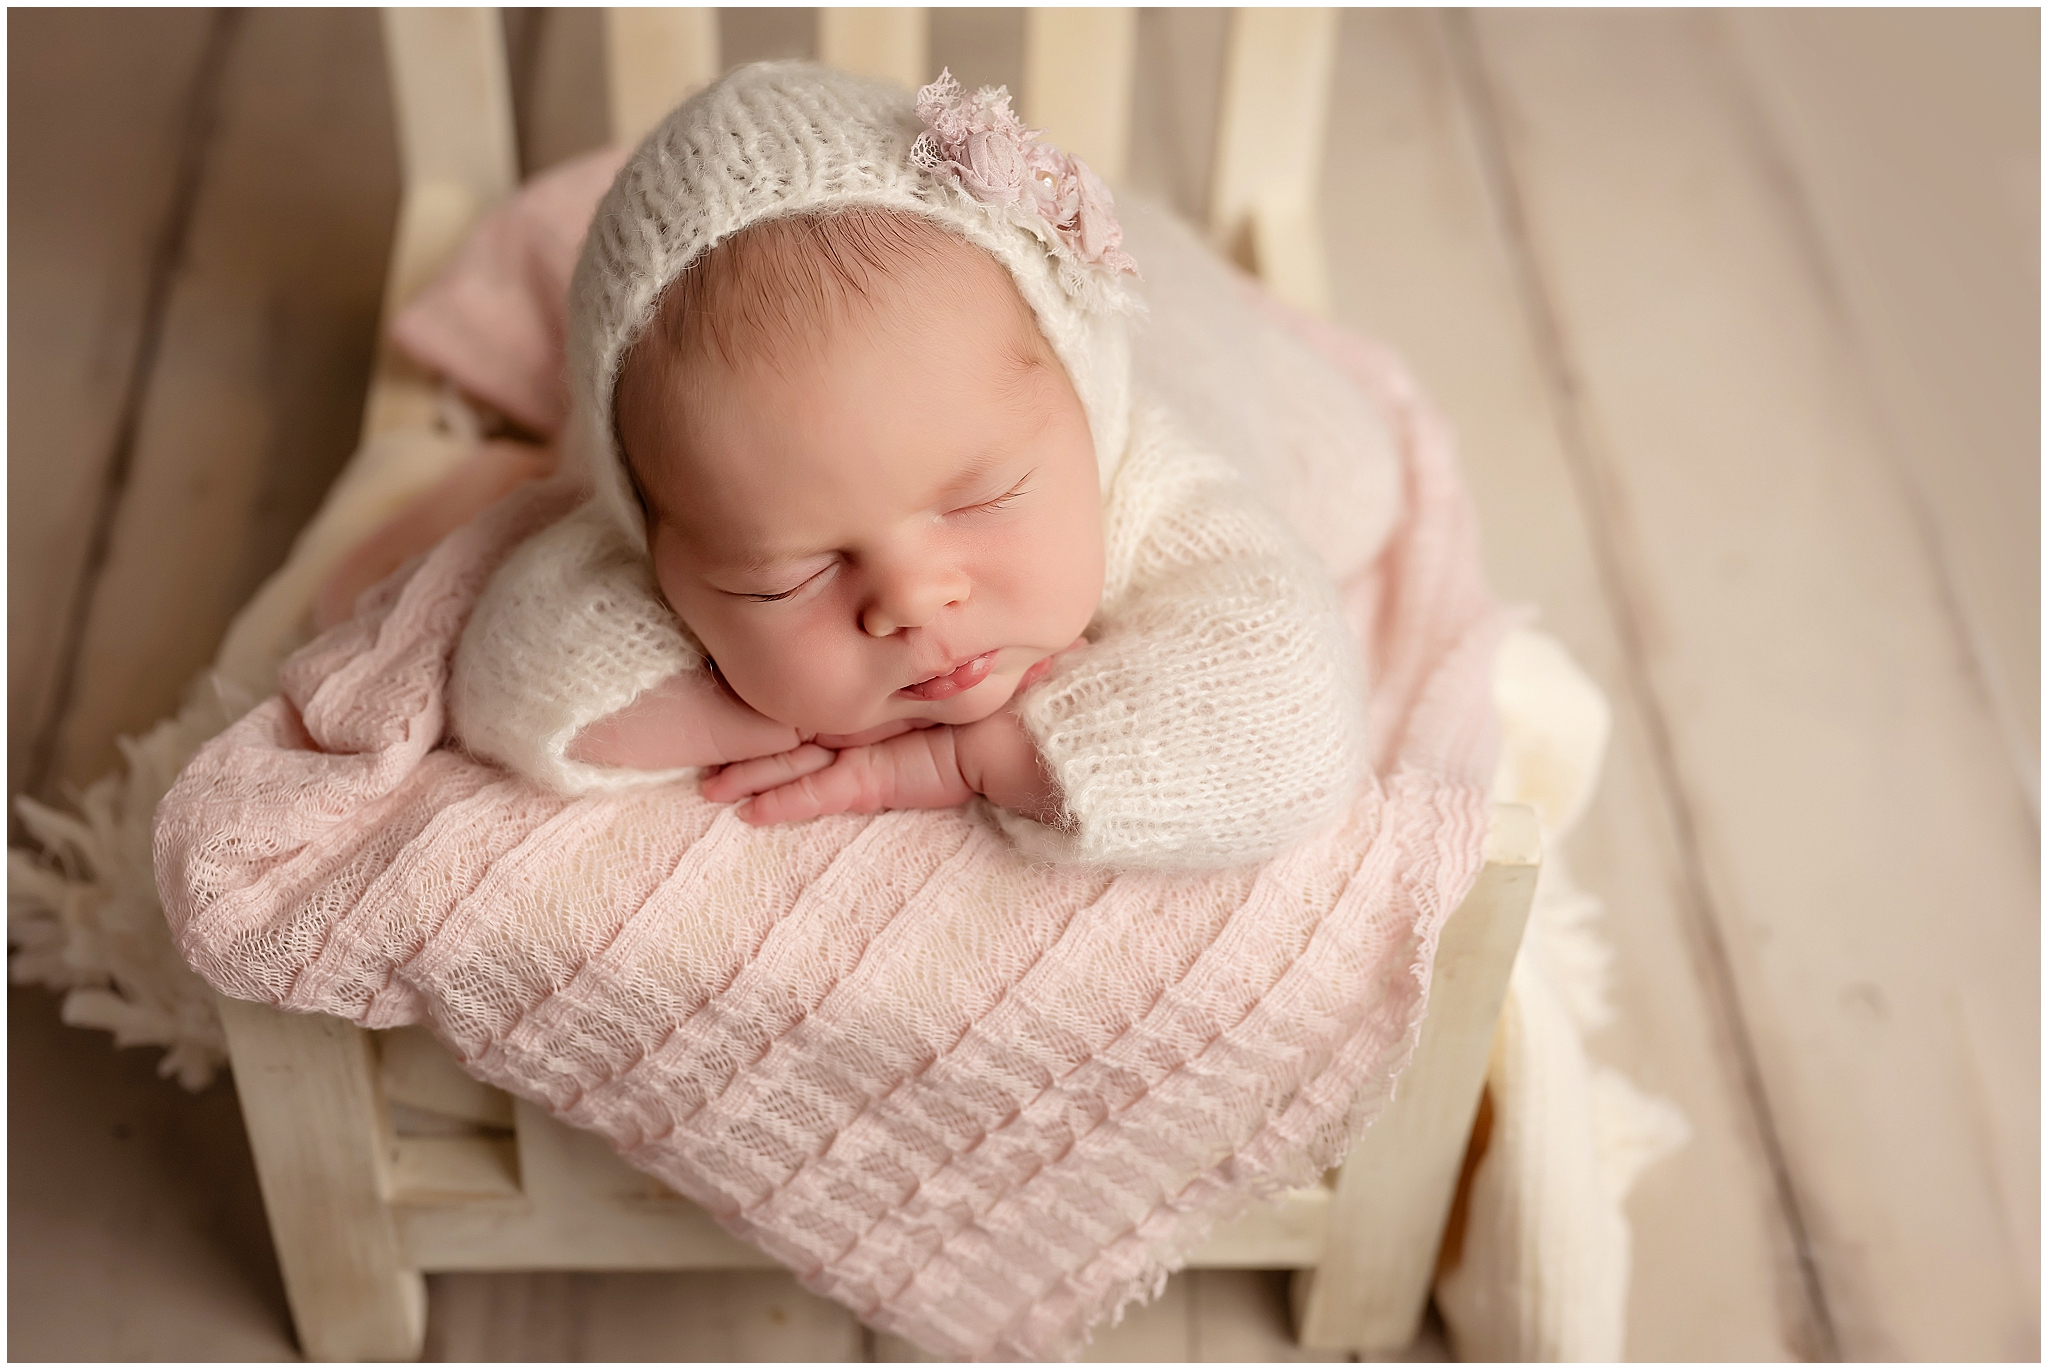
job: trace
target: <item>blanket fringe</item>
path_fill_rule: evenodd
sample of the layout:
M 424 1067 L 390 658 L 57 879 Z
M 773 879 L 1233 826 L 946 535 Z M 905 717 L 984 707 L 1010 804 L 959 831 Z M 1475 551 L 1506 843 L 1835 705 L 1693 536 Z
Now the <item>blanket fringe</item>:
M 152 824 L 157 804 L 198 749 L 245 712 L 253 701 L 209 673 L 192 682 L 180 711 L 137 738 L 119 738 L 123 763 L 70 797 L 72 813 L 21 797 L 16 809 L 37 848 L 9 849 L 8 935 L 13 951 L 8 972 L 13 983 L 44 985 L 63 994 L 62 1022 L 112 1033 L 116 1047 L 153 1046 L 166 1048 L 157 1070 L 193 1092 L 209 1086 L 226 1060 L 226 1044 L 212 990 L 175 949 L 159 898 L 153 869 Z

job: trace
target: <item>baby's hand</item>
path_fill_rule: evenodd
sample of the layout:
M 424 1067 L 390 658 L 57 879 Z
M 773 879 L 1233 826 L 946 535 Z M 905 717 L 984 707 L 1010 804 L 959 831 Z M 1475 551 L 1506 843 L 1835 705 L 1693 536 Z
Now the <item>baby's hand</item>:
M 883 740 L 823 739 L 828 742 L 855 743 L 834 748 L 815 741 L 778 754 L 728 765 L 703 781 L 702 793 L 713 802 L 741 801 L 737 813 L 746 822 L 763 825 L 841 812 L 874 812 L 882 809 L 950 807 L 965 803 L 973 794 L 960 772 L 953 728 L 939 726 L 910 729 Z
M 740 801 L 737 811 L 742 820 L 757 826 L 835 813 L 958 806 L 976 794 L 1041 823 L 1058 826 L 1067 822 L 1058 787 L 1043 766 L 1035 744 L 1010 706 L 987 718 L 962 727 L 898 721 L 856 735 L 804 737 L 796 748 L 723 767 L 702 782 L 702 794 L 714 802 Z M 1020 695 L 1050 670 L 1056 657 L 1086 645 L 1080 638 L 1067 648 L 1032 665 L 1022 676 L 1015 695 Z
M 1042 822 L 1058 823 L 1061 815 L 1057 789 L 1040 764 L 1036 748 L 1015 714 L 1008 709 L 965 727 L 927 726 L 878 741 L 832 748 L 818 743 L 850 739 L 823 739 L 775 755 L 728 765 L 703 782 L 702 793 L 713 802 L 741 801 L 737 813 L 744 821 L 759 825 L 800 820 L 833 813 L 959 806 L 976 794 Z

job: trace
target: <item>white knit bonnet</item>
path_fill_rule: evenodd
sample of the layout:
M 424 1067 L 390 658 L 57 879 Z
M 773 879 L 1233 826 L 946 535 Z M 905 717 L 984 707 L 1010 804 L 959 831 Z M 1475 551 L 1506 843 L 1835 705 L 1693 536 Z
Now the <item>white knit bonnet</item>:
M 568 345 L 576 436 L 587 458 L 594 500 L 611 512 L 636 550 L 646 550 L 644 519 L 615 440 L 614 399 L 621 362 L 653 316 L 663 291 L 697 259 L 727 237 L 767 219 L 864 207 L 918 214 L 990 254 L 1008 270 L 1067 373 L 1088 416 L 1105 492 L 1128 437 L 1130 361 L 1125 322 L 1136 298 L 1117 277 L 1129 268 L 1102 185 L 1080 163 L 1029 137 L 997 91 L 964 98 L 948 76 L 913 98 L 897 87 L 807 63 L 778 61 L 741 67 L 677 107 L 638 147 L 600 204 L 572 280 Z

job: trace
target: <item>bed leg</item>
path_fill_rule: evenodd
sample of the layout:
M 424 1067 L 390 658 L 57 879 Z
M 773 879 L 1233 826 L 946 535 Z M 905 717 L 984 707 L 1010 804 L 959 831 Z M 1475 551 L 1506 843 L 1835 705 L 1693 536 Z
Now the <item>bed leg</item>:
M 412 1360 L 422 1351 L 426 1308 L 423 1276 L 406 1263 L 388 1201 L 391 1142 L 367 1033 L 336 1018 L 279 1012 L 262 1006 L 224 999 L 219 1001 L 240 1102 L 301 1351 L 310 1360 Z
M 1300 1344 L 1308 1349 L 1383 1354 L 1410 1346 L 1421 1326 L 1453 1197 L 1471 1134 L 1499 1013 L 1533 896 L 1541 849 L 1533 814 L 1524 807 L 1498 806 L 1484 869 L 1470 894 L 1445 923 L 1434 964 L 1429 1007 L 1414 1058 L 1386 1109 L 1344 1163 L 1336 1184 L 1328 1247 L 1320 1266 L 1296 1273 L 1291 1294 Z

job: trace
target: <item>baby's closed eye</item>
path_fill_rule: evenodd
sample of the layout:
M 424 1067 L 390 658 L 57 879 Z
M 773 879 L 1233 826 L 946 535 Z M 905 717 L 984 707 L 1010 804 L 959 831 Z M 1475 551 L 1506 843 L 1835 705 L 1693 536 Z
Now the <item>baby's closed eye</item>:
M 779 590 L 757 590 L 721 589 L 723 593 L 752 602 L 769 603 L 790 600 L 825 577 L 838 564 L 836 559 L 808 570 L 800 568 L 787 574 L 796 578 L 787 588 Z
M 815 577 L 807 577 L 804 581 L 787 590 L 775 593 L 742 592 L 742 597 L 757 602 L 775 602 L 789 599 L 802 589 Z
M 1029 492 L 1031 480 L 1037 473 L 1035 469 L 1026 474 L 1006 491 L 992 498 L 965 505 L 952 511 L 953 515 L 995 512 L 1008 508 Z

